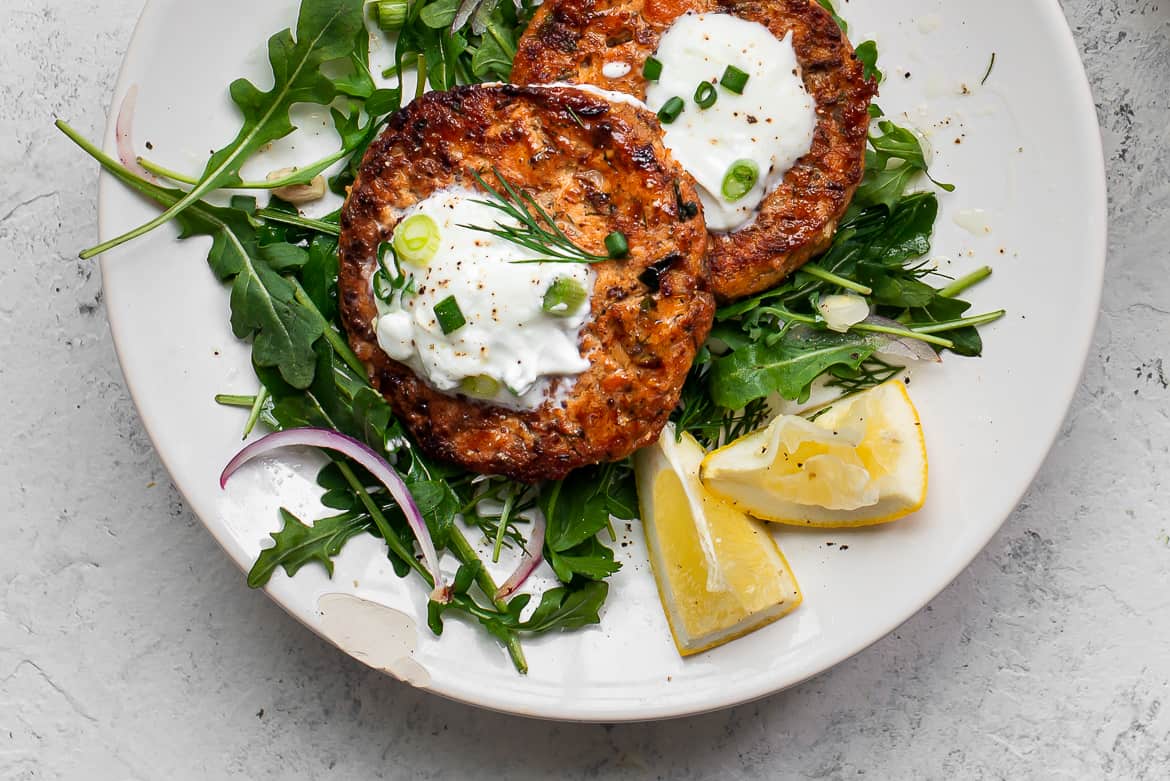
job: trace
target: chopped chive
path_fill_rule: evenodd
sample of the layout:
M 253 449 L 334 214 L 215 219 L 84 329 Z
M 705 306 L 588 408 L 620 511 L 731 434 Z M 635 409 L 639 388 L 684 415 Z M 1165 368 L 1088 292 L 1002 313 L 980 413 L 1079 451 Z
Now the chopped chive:
M 734 202 L 744 197 L 756 185 L 759 175 L 758 165 L 750 159 L 739 159 L 732 164 L 725 175 L 722 184 L 722 195 L 728 202 Z
M 615 231 L 606 236 L 604 241 L 607 251 L 609 257 L 615 259 L 624 257 L 628 255 L 629 249 L 627 238 L 624 234 L 618 231 Z
M 985 279 L 991 275 L 992 269 L 988 266 L 984 266 L 956 280 L 939 291 L 938 296 L 945 298 L 952 298 L 960 294 L 969 288 Z
M 551 315 L 559 317 L 569 317 L 576 313 L 585 300 L 587 295 L 586 291 L 583 285 L 575 279 L 570 277 L 557 277 L 544 294 L 542 305 L 543 311 Z
M 406 0 L 381 0 L 373 5 L 378 27 L 384 32 L 392 32 L 400 30 L 404 25 L 406 20 L 409 4 Z
M 814 264 L 807 264 L 799 270 L 818 279 L 848 290 L 855 292 L 861 295 L 871 295 L 873 291 L 870 287 L 861 284 L 857 282 L 830 272 Z
M 394 290 L 393 286 L 387 279 L 382 269 L 377 269 L 372 276 L 372 288 L 376 297 L 383 302 L 388 304 L 392 301 Z
M 916 334 L 929 334 L 945 332 L 967 327 L 985 325 L 1001 318 L 1005 315 L 1006 311 L 1001 309 L 983 314 L 947 321 L 943 321 L 926 324 L 910 326 Z
M 707 81 L 702 81 L 695 90 L 694 97 L 694 101 L 700 108 L 705 109 L 709 108 L 715 104 L 717 99 L 717 92 L 713 84 Z
M 720 80 L 720 84 L 728 90 L 737 94 L 742 94 L 750 76 L 747 73 L 733 65 L 728 65 L 725 70 Z
M 216 403 L 226 406 L 251 408 L 255 405 L 257 396 L 226 394 L 217 394 L 213 397 Z
M 684 101 L 679 96 L 674 96 L 667 100 L 659 110 L 657 115 L 662 123 L 669 124 L 675 121 L 682 112 L 684 108 Z
M 434 305 L 433 310 L 439 325 L 445 336 L 460 329 L 466 324 L 466 320 L 456 300 L 455 296 L 451 295 Z
M 663 68 L 662 62 L 653 57 L 648 57 L 643 66 L 642 74 L 644 78 L 650 81 L 658 81 L 661 75 Z

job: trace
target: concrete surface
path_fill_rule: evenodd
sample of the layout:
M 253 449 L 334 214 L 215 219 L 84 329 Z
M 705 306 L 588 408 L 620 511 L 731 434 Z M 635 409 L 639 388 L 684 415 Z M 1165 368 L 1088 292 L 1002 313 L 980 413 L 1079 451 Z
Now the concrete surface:
M 924 611 L 862 655 L 794 690 L 735 710 L 669 723 L 613 727 L 545 724 L 489 714 L 414 692 L 337 653 L 253 591 L 181 502 L 146 439 L 124 387 L 105 322 L 96 267 L 74 256 L 95 237 L 95 168 L 49 128 L 53 116 L 69 117 L 89 137 L 100 136 L 111 89 L 142 0 L 9 0 L 0 6 L 0 412 L 5 437 L 0 463 L 0 779 L 373 778 L 1004 778 L 1170 778 L 1170 525 L 1165 500 L 1170 463 L 1170 393 L 1164 368 L 1170 336 L 1170 5 L 1166 0 L 1066 0 L 1063 4 L 1087 60 L 1104 132 L 1112 203 L 1110 270 L 1097 337 L 1077 399 L 1055 450 L 1025 501 L 974 565 Z

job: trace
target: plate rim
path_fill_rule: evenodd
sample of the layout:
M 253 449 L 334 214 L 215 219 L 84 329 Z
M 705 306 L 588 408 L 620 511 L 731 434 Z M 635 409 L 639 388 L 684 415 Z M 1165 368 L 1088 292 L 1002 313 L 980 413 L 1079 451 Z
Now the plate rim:
M 1084 318 L 1075 345 L 1080 355 L 1077 379 L 1061 389 L 1058 401 L 1062 413 L 1041 439 L 1045 443 L 1031 467 L 1031 476 L 1015 495 L 1008 510 L 994 523 L 988 525 L 951 575 L 935 588 L 925 589 L 921 599 L 907 601 L 877 634 L 812 663 L 799 665 L 798 671 L 781 677 L 760 675 L 755 686 L 740 688 L 697 706 L 656 707 L 644 701 L 623 711 L 595 709 L 585 714 L 571 705 L 518 707 L 514 702 L 491 696 L 476 697 L 430 684 L 425 691 L 453 701 L 500 713 L 544 720 L 586 723 L 619 723 L 657 721 L 707 713 L 749 703 L 797 686 L 857 655 L 894 632 L 950 586 L 984 550 L 1019 505 L 1050 454 L 1066 420 L 1088 360 L 1099 319 L 1108 251 L 1108 194 L 1103 139 L 1090 84 L 1077 42 L 1058 2 L 1032 0 L 1041 12 L 1047 15 L 1059 42 L 1058 53 L 1069 67 L 1070 89 L 1078 93 L 1072 116 L 1091 128 L 1094 141 L 1084 151 L 1093 154 L 1085 169 L 1094 175 L 1085 213 L 1096 217 L 1097 234 L 1084 255 L 1091 260 L 1093 313 Z M 210 523 L 195 509 L 196 503 L 175 477 L 170 458 L 159 445 L 162 440 L 155 420 L 143 414 L 139 393 L 127 369 L 128 362 L 119 334 L 124 326 L 111 303 L 120 296 L 105 283 L 107 256 L 100 257 L 103 297 L 115 352 L 129 394 L 151 444 L 184 502 L 229 558 L 245 573 L 249 565 L 231 555 L 224 525 Z M 141 44 L 149 17 L 165 4 L 162 0 L 146 0 L 133 28 L 115 82 L 103 137 L 103 149 L 113 149 L 117 110 L 129 86 L 131 59 Z M 99 176 L 97 206 L 98 233 L 101 240 L 108 238 L 109 197 L 118 180 L 102 169 Z M 339 650 L 354 658 L 352 653 L 303 618 L 294 607 L 265 587 L 262 591 L 288 615 Z

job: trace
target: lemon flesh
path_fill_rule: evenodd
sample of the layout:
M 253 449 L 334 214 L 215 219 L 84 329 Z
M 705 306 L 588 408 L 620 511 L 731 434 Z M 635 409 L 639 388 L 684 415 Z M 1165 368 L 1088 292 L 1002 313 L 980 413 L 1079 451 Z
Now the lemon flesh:
M 837 527 L 862 526 L 893 521 L 919 509 L 925 501 L 928 476 L 927 457 L 920 419 L 902 382 L 892 381 L 836 403 L 812 421 L 796 416 L 780 416 L 767 426 L 707 455 L 701 467 L 701 481 L 709 491 L 744 512 L 769 521 L 800 526 Z
M 750 632 L 793 611 L 801 603 L 801 593 L 785 558 L 764 526 L 705 490 L 697 477 L 704 453 L 702 446 L 687 433 L 677 439 L 672 425 L 666 427 L 657 443 L 639 452 L 635 458 L 638 494 L 650 560 L 665 613 L 679 654 L 686 656 L 704 651 Z

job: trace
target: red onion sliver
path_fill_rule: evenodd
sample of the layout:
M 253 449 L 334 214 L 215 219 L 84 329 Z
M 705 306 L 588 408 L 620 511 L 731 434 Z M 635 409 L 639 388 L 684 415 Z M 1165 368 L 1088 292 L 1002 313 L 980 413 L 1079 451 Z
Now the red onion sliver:
M 123 166 L 141 178 L 154 182 L 155 178 L 141 166 L 134 150 L 132 135 L 133 121 L 138 90 L 137 84 L 129 88 L 122 101 L 116 121 L 115 130 L 115 138 L 118 157 Z
M 435 584 L 431 598 L 442 603 L 450 600 L 450 592 L 443 583 L 437 552 L 424 519 L 412 495 L 399 474 L 384 458 L 365 444 L 351 437 L 328 429 L 305 427 L 285 430 L 267 435 L 243 448 L 225 467 L 220 478 L 221 488 L 225 487 L 228 480 L 242 465 L 259 456 L 287 446 L 309 446 L 338 452 L 360 464 L 385 486 L 402 510 L 415 536 Z
M 898 337 L 894 335 L 874 334 L 882 338 L 883 342 L 878 348 L 879 352 L 912 360 L 938 363 L 942 360 L 938 353 L 928 344 L 920 340 L 909 337 Z M 897 321 L 876 315 L 872 315 L 864 320 L 865 323 L 904 330 L 907 326 Z
M 494 596 L 496 600 L 506 599 L 518 590 L 543 560 L 543 548 L 545 539 L 546 521 L 543 513 L 537 513 L 524 553 L 516 569 L 500 587 Z

